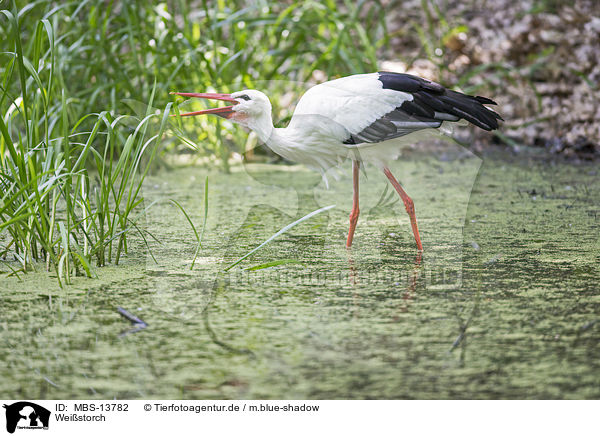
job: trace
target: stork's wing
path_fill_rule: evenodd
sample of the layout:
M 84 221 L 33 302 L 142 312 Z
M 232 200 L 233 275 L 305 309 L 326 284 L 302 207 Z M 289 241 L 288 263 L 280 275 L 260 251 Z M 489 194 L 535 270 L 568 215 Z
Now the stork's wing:
M 484 97 L 466 95 L 455 91 L 449 90 L 438 84 L 412 75 L 386 72 L 379 72 L 378 80 L 382 82 L 382 89 L 391 89 L 402 93 L 411 95 L 412 99 L 405 101 L 393 110 L 380 117 L 360 131 L 352 134 L 344 142 L 345 144 L 376 143 L 406 135 L 422 129 L 439 127 L 443 121 L 456 121 L 464 119 L 485 130 L 498 129 L 498 120 L 502 120 L 499 114 L 485 107 L 484 104 L 496 104 L 495 102 Z
M 384 89 L 378 73 L 370 73 L 350 76 L 322 83 L 309 89 L 298 102 L 289 127 L 302 132 L 319 131 L 324 137 L 342 142 L 354 134 L 358 133 L 388 113 L 393 111 L 407 101 L 412 100 L 412 96 L 408 93 L 391 89 Z
M 395 110 L 380 118 L 356 134 L 350 135 L 349 139 L 343 140 L 344 144 L 376 143 L 410 134 L 419 130 L 430 128 L 437 128 L 441 126 L 442 120 L 428 119 L 421 117 L 414 117 L 401 110 Z M 456 121 L 459 119 L 454 117 L 451 121 Z

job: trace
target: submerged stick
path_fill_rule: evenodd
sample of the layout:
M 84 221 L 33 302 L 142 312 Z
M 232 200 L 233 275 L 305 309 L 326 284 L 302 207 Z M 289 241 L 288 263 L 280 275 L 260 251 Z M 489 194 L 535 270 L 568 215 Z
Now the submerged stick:
M 119 314 L 132 323 L 134 328 L 123 332 L 120 335 L 121 337 L 131 333 L 135 333 L 148 327 L 148 324 L 125 309 L 121 307 L 116 307 Z

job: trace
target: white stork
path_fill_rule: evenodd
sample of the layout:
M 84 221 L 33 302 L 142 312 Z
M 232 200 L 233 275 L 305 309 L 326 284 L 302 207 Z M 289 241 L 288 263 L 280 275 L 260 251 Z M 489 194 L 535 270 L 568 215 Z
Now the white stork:
M 346 246 L 351 246 L 359 214 L 359 171 L 361 162 L 373 163 L 382 170 L 400 196 L 409 215 L 418 251 L 423 250 L 418 230 L 413 202 L 390 171 L 386 163 L 397 151 L 389 149 L 397 144 L 379 144 L 390 139 L 412 134 L 423 129 L 437 129 L 445 122 L 453 122 L 463 119 L 485 130 L 497 129 L 500 115 L 484 106 L 496 102 L 484 97 L 467 95 L 447 89 L 439 84 L 413 75 L 388 72 L 354 75 L 322 83 L 309 89 L 300 99 L 288 127 L 274 129 L 271 112 L 271 103 L 265 94 L 256 90 L 245 90 L 227 94 L 201 93 L 171 93 L 187 97 L 222 100 L 233 103 L 229 106 L 181 114 L 187 116 L 213 114 L 229 119 L 254 131 L 262 142 L 276 153 L 287 159 L 324 171 L 348 158 L 353 158 L 353 203 Z

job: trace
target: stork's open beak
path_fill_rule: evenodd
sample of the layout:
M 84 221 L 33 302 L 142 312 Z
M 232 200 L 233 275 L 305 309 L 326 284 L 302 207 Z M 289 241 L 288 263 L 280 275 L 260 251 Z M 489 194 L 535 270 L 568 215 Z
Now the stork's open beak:
M 186 97 L 190 97 L 199 98 L 221 100 L 231 102 L 233 103 L 233 105 L 217 108 L 210 109 L 199 111 L 184 113 L 180 114 L 181 117 L 188 116 L 192 116 L 208 114 L 212 114 L 217 115 L 224 118 L 231 118 L 235 112 L 232 109 L 235 104 L 238 104 L 238 101 L 232 98 L 230 94 L 206 93 L 190 93 L 172 92 L 169 94 L 174 94 Z M 170 116 L 176 116 L 175 114 Z

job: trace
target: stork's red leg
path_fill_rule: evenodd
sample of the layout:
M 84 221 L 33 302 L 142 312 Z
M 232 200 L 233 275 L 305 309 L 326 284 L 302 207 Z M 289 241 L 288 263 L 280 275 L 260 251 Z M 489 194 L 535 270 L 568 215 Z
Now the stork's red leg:
M 353 202 L 352 209 L 350 215 L 350 225 L 347 240 L 346 247 L 349 248 L 351 247 L 355 230 L 359 215 L 359 177 L 360 161 L 354 160 L 353 163 Z
M 413 201 L 407 194 L 396 179 L 388 168 L 384 166 L 384 173 L 400 196 L 405 206 L 406 210 L 409 215 L 414 236 L 417 246 L 418 250 L 422 251 L 423 249 L 421 242 L 416 220 L 414 204 Z

